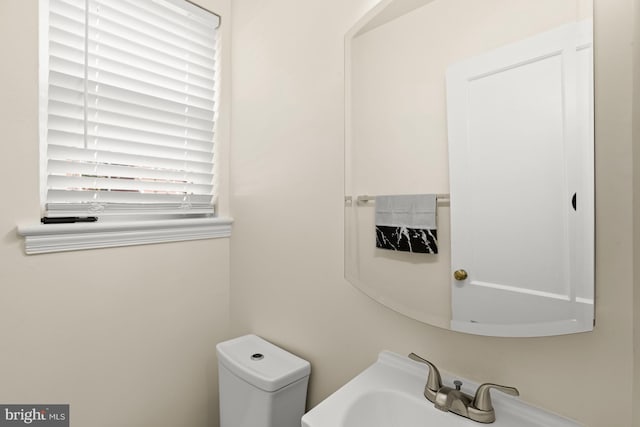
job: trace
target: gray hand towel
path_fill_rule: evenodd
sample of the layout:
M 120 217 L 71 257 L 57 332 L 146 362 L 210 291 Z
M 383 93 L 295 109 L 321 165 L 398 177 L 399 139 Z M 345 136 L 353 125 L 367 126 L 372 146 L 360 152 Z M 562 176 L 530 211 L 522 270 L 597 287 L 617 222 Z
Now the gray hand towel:
M 437 241 L 436 210 L 437 199 L 435 194 L 418 195 L 376 196 L 375 204 L 376 247 L 383 249 L 412 252 L 438 254 Z

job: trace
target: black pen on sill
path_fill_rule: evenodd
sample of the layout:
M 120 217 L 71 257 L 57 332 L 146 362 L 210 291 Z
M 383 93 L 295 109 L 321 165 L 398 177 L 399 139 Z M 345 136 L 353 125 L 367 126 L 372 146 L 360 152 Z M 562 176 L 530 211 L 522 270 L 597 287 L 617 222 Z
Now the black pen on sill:
M 63 224 L 67 223 L 90 222 L 96 222 L 99 218 L 91 216 L 89 217 L 44 217 L 40 219 L 43 224 Z

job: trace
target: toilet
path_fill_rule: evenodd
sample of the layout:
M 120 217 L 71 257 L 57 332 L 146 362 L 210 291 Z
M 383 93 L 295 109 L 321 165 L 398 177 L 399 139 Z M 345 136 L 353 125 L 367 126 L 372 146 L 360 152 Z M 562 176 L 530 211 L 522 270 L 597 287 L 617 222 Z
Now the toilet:
M 310 373 L 310 363 L 278 347 L 255 335 L 247 335 L 220 343 L 216 347 L 218 359 L 218 374 L 220 405 L 220 427 L 301 427 L 301 418 L 305 411 L 308 380 Z

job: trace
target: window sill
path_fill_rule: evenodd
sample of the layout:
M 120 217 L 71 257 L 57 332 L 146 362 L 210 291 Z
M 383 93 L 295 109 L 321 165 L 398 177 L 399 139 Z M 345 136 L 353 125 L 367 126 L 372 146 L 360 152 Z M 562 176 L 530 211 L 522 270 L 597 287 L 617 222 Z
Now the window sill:
M 233 219 L 229 218 L 198 218 L 196 219 L 178 219 L 146 221 L 110 222 L 103 223 L 41 224 L 18 227 L 18 234 L 25 238 L 25 254 L 36 254 L 102 248 L 182 241 L 230 237 Z

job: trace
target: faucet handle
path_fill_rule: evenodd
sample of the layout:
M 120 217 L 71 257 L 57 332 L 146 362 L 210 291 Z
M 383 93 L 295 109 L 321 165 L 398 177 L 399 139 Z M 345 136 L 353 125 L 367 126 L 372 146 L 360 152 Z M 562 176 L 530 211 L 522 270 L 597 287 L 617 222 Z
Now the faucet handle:
M 407 356 L 411 359 L 429 365 L 429 372 L 425 389 L 424 394 L 427 399 L 433 402 L 435 399 L 436 394 L 439 389 L 442 388 L 442 383 L 441 376 L 438 370 L 434 364 L 423 358 L 414 353 L 412 353 Z
M 477 410 L 491 412 L 493 411 L 493 408 L 490 395 L 490 390 L 495 389 L 507 394 L 514 396 L 519 396 L 519 392 L 516 388 L 489 383 L 485 383 L 480 385 L 476 391 L 475 396 L 473 401 L 473 405 Z

